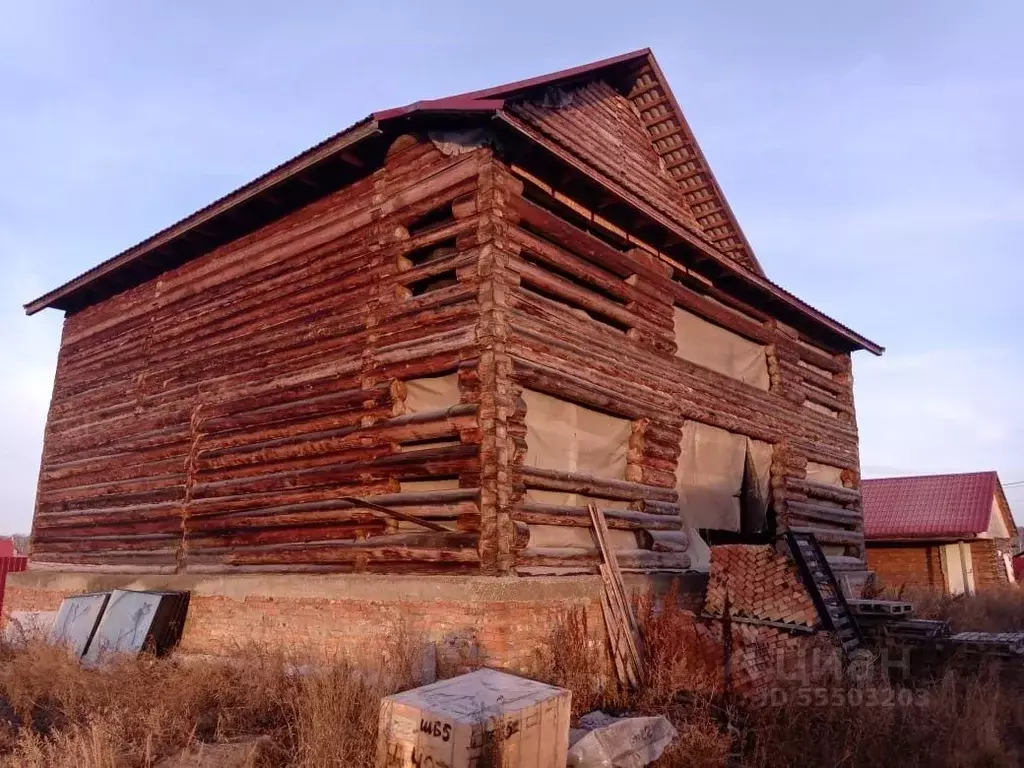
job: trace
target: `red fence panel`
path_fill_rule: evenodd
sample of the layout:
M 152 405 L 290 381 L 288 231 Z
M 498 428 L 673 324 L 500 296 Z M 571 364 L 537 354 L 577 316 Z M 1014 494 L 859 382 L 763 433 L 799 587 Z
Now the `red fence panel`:
M 24 556 L 6 556 L 0 558 L 0 614 L 2 614 L 3 608 L 3 601 L 6 585 L 6 577 L 8 572 L 21 572 L 26 570 L 27 566 L 28 558 Z

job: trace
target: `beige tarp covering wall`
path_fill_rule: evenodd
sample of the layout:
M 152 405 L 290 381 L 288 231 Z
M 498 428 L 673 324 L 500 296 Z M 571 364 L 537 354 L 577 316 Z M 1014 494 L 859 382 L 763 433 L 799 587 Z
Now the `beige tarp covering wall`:
M 405 413 L 422 413 L 442 410 L 459 404 L 460 398 L 457 375 L 453 373 L 445 376 L 410 380 L 405 382 L 406 390 Z M 415 481 L 400 483 L 400 492 L 418 492 L 455 489 L 459 487 L 457 478 Z M 402 447 L 402 451 L 421 450 L 432 447 L 437 447 L 458 441 L 441 440 Z
M 441 410 L 459 404 L 460 396 L 457 374 L 452 373 L 444 376 L 409 380 L 405 382 L 407 393 L 405 403 L 407 413 L 420 413 Z
M 838 467 L 809 461 L 806 468 L 807 480 L 818 483 L 843 487 L 842 474 L 842 469 Z
M 677 356 L 697 364 L 740 380 L 765 391 L 769 389 L 769 377 L 765 347 L 731 332 L 679 307 L 674 307 L 675 340 L 677 345 Z
M 743 529 L 741 497 L 744 491 L 744 477 L 748 476 L 748 525 L 758 518 L 762 524 L 768 504 L 772 445 L 708 425 L 690 421 L 683 424 L 681 452 L 676 474 L 681 507 L 687 524 L 692 528 L 707 528 L 719 530 L 738 531 Z
M 625 476 L 626 458 L 631 430 L 631 421 L 606 415 L 579 405 L 530 390 L 523 390 L 523 398 L 526 404 L 527 450 L 524 465 L 537 468 L 586 474 L 620 481 Z M 526 497 L 530 501 L 574 506 L 587 504 L 588 499 L 577 494 L 529 490 Z M 609 502 L 601 501 L 600 506 L 615 506 Z
M 595 549 L 597 546 L 591 529 L 587 527 L 577 527 L 550 525 L 529 525 L 530 533 L 529 546 L 535 548 L 574 548 Z M 608 541 L 613 549 L 622 550 L 635 550 L 638 546 L 636 535 L 633 531 L 612 529 L 608 531 Z

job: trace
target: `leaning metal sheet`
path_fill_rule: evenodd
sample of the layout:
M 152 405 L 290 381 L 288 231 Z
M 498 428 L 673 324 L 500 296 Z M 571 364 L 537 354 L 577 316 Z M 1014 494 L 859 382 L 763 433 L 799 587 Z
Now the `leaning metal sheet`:
M 108 592 L 83 594 L 65 598 L 62 602 L 51 632 L 52 642 L 67 645 L 79 658 L 86 651 L 96 631 L 110 596 Z
M 95 663 L 105 656 L 120 653 L 139 653 L 144 647 L 162 598 L 162 593 L 115 590 L 110 595 L 109 602 L 94 636 L 83 657 L 87 663 Z

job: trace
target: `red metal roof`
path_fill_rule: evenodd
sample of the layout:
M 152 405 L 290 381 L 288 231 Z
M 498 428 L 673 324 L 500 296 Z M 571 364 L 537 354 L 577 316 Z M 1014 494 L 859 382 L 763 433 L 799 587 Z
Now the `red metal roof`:
M 647 67 L 656 75 L 685 133 L 689 130 L 650 49 L 642 49 L 629 53 L 546 75 L 477 91 L 412 104 L 375 113 L 166 229 L 25 305 L 26 313 L 32 314 L 46 307 L 66 308 L 75 295 L 85 295 L 96 301 L 148 278 L 133 270 L 134 265 L 151 261 L 159 266 L 182 240 L 223 218 L 228 218 L 237 206 L 259 196 L 273 196 L 275 188 L 319 163 L 325 163 L 370 137 L 381 134 L 384 123 L 416 114 L 468 113 L 504 115 L 507 101 L 544 86 L 576 84 L 618 71 L 624 67 L 631 72 L 637 67 Z M 745 268 L 698 238 L 704 251 L 743 281 L 763 291 L 804 316 L 826 327 L 858 348 L 881 354 L 884 348 L 807 304 L 766 278 L 750 251 L 754 270 Z M 708 170 L 716 195 L 732 221 L 732 213 Z
M 996 471 L 973 473 L 884 478 L 863 480 L 861 485 L 866 538 L 877 540 L 969 538 L 987 530 L 998 484 Z

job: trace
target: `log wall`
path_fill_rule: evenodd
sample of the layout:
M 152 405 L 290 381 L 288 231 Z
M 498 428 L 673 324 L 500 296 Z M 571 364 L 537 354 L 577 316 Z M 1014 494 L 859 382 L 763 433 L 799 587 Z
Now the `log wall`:
M 383 167 L 367 178 L 255 233 L 66 319 L 46 437 L 33 534 L 32 562 L 44 567 L 74 564 L 114 571 L 156 572 L 404 570 L 477 571 L 480 567 L 481 404 L 477 302 L 482 290 L 478 186 L 486 149 L 447 158 L 430 143 L 405 137 L 394 142 Z M 403 381 L 469 369 L 475 374 L 462 376 L 461 403 L 433 413 L 406 414 Z M 449 532 L 412 529 L 338 498 L 371 495 L 378 501 L 445 524 Z M 402 483 L 437 477 L 453 478 L 454 489 L 402 493 Z
M 504 336 L 511 373 L 507 408 L 516 409 L 513 422 L 520 423 L 523 404 L 512 400 L 522 388 L 543 392 L 634 421 L 625 483 L 589 477 L 553 476 L 512 463 L 513 519 L 529 523 L 587 524 L 582 509 L 539 510 L 521 500 L 526 488 L 576 490 L 595 497 L 628 502 L 627 516 L 613 524 L 644 532 L 638 540 L 645 541 L 667 521 L 679 518 L 675 476 L 684 421 L 693 420 L 773 444 L 772 507 L 777 530 L 811 530 L 818 534 L 837 567 L 863 569 L 863 530 L 859 488 L 859 460 L 849 354 L 826 350 L 703 278 L 699 279 L 653 252 L 635 246 L 639 239 L 606 222 L 547 182 L 515 167 L 501 176 L 505 192 L 495 248 L 503 253 Z M 679 306 L 740 335 L 766 345 L 771 384 L 768 392 L 676 357 L 672 307 Z M 590 562 L 595 553 L 548 553 L 525 549 L 516 564 L 520 571 L 532 572 L 535 565 L 569 567 Z M 654 558 L 639 552 L 638 567 L 686 568 L 689 556 L 680 551 Z M 840 477 L 830 485 L 807 479 L 808 462 L 829 465 Z
M 530 546 L 535 526 L 590 527 L 587 508 L 527 502 L 527 489 L 573 492 L 606 503 L 609 528 L 631 534 L 618 556 L 625 571 L 681 571 L 691 566 L 675 484 L 683 422 L 694 420 L 773 444 L 772 506 L 779 528 L 815 529 L 840 562 L 857 568 L 863 556 L 857 441 L 849 356 L 822 348 L 704 279 L 637 245 L 638 240 L 482 147 L 445 154 L 428 141 L 404 135 L 394 142 L 382 167 L 365 178 L 245 238 L 67 317 L 47 430 L 33 533 L 32 561 L 42 567 L 138 572 L 327 571 L 537 573 L 595 572 L 599 554 L 590 546 Z M 624 480 L 526 467 L 525 389 L 539 391 L 632 421 Z M 771 386 L 767 392 L 675 357 L 672 307 L 676 305 L 766 346 Z M 459 402 L 432 412 L 407 412 L 404 381 L 457 373 Z M 445 525 L 447 532 L 418 529 L 344 500 L 359 495 Z M 841 486 L 807 479 L 808 462 L 829 465 L 841 473 Z M 416 481 L 449 480 L 443 490 L 416 490 Z

